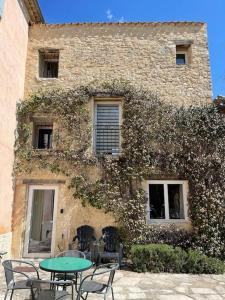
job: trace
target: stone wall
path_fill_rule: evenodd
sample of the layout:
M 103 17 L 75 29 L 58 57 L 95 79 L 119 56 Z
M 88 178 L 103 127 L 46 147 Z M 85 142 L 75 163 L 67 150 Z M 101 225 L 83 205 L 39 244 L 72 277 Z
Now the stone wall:
M 142 85 L 149 89 L 158 93 L 161 98 L 173 103 L 187 105 L 205 103 L 211 100 L 211 85 L 207 39 L 206 25 L 202 23 L 193 23 L 177 22 L 175 23 L 132 23 L 78 24 L 46 25 L 36 25 L 32 26 L 30 33 L 26 74 L 26 95 L 36 91 L 40 88 L 50 88 L 61 87 L 65 88 L 95 80 L 109 80 L 113 78 L 123 78 L 131 81 L 138 86 Z M 52 48 L 60 50 L 59 67 L 59 79 L 40 79 L 38 74 L 39 56 L 39 49 Z M 188 65 L 176 65 L 176 45 L 191 43 L 191 58 Z
M 16 102 L 23 97 L 24 88 L 25 68 L 28 37 L 28 24 L 17 0 L 5 0 L 2 18 L 0 18 L 0 64 L 1 68 L 0 77 L 0 152 L 0 221 L 0 249 L 10 251 L 11 229 L 11 220 L 13 197 L 13 183 L 12 178 L 14 155 L 14 131 L 16 127 Z
M 26 96 L 35 92 L 41 88 L 45 89 L 60 88 L 68 88 L 95 80 L 106 80 L 122 78 L 129 80 L 136 86 L 142 85 L 156 93 L 166 101 L 181 105 L 199 105 L 211 101 L 211 85 L 207 41 L 206 26 L 201 23 L 137 23 L 132 24 L 90 24 L 46 25 L 33 25 L 30 31 L 26 72 L 25 92 Z M 56 233 L 54 249 L 54 253 L 58 251 L 58 245 L 63 249 L 67 249 L 78 226 L 85 224 L 93 226 L 96 230 L 97 237 L 100 237 L 101 231 L 104 226 L 114 224 L 113 216 L 89 206 L 83 207 L 80 200 L 73 198 L 66 182 L 57 184 L 59 191 L 56 224 Z M 26 221 L 29 181 L 38 184 L 41 179 L 41 184 L 64 178 L 48 172 L 36 169 L 33 173 L 17 177 L 15 200 L 13 215 L 13 256 L 18 257 L 23 256 L 23 248 L 26 225 Z M 60 49 L 59 64 L 59 77 L 55 79 L 39 79 L 39 50 L 45 48 Z M 191 42 L 191 60 L 189 64 L 184 66 L 176 66 L 176 43 L 186 43 Z M 63 207 L 64 213 L 59 212 Z

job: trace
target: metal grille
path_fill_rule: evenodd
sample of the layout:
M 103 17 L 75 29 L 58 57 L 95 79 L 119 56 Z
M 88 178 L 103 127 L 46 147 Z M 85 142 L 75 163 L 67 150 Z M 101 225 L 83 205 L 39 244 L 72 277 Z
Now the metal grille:
M 110 154 L 115 155 L 119 154 L 120 150 L 120 137 L 119 114 L 119 105 L 97 104 L 96 109 L 96 116 L 95 137 L 95 141 L 96 153 L 101 154 Z

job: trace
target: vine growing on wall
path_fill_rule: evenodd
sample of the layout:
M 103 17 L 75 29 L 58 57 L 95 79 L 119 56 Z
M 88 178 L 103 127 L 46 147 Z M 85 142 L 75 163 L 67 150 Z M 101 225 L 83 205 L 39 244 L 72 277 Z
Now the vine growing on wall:
M 188 179 L 189 185 L 189 214 L 191 218 L 195 237 L 192 241 L 192 246 L 213 256 L 220 256 L 224 250 L 224 211 L 223 207 L 224 195 L 225 161 L 225 124 L 224 117 L 215 106 L 209 105 L 198 107 L 176 107 L 161 100 L 154 93 L 143 88 L 136 88 L 127 81 L 119 80 L 110 82 L 99 83 L 95 82 L 68 90 L 62 90 L 42 91 L 19 104 L 17 112 L 18 120 L 18 134 L 15 147 L 16 156 L 15 167 L 16 175 L 30 171 L 37 167 L 46 168 L 55 173 L 63 174 L 68 177 L 74 198 L 80 198 L 84 205 L 88 203 L 96 207 L 112 212 L 120 225 L 128 244 L 140 242 L 144 243 L 151 241 L 153 236 L 159 236 L 159 231 L 169 230 L 161 227 L 154 227 L 146 225 L 146 197 L 142 185 L 145 179 L 156 178 Z M 91 101 L 96 97 L 117 97 L 122 97 L 123 122 L 121 127 L 122 149 L 120 156 L 99 155 L 94 155 L 91 147 L 92 135 Z M 32 147 L 33 120 L 45 115 L 48 120 L 53 120 L 54 124 L 53 149 L 46 151 L 41 151 Z M 93 172 L 97 173 L 96 177 L 90 176 Z

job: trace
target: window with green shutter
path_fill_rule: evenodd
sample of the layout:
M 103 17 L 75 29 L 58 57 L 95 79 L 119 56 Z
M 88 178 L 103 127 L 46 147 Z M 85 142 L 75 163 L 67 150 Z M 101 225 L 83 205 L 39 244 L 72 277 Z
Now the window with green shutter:
M 95 150 L 96 154 L 105 154 L 118 155 L 120 151 L 120 110 L 121 108 L 119 103 L 96 103 L 95 106 Z

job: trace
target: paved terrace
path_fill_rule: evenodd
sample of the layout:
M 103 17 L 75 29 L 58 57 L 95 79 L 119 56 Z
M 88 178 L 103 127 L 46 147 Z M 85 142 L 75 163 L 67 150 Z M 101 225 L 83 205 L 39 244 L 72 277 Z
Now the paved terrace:
M 123 270 L 121 271 L 117 271 L 115 278 L 114 284 L 115 300 L 134 299 L 165 300 L 220 300 L 225 299 L 225 275 L 203 275 L 171 274 L 165 274 L 137 273 Z M 5 280 L 2 265 L 0 268 L 0 300 L 4 300 L 5 286 Z M 15 291 L 13 298 L 15 300 L 29 299 L 29 291 Z M 103 295 L 96 296 L 90 295 L 87 299 L 94 300 L 99 300 L 103 299 Z M 40 275 L 42 279 L 49 279 L 49 274 L 40 270 Z M 110 294 L 106 299 L 112 299 Z M 9 295 L 7 299 L 10 299 Z

